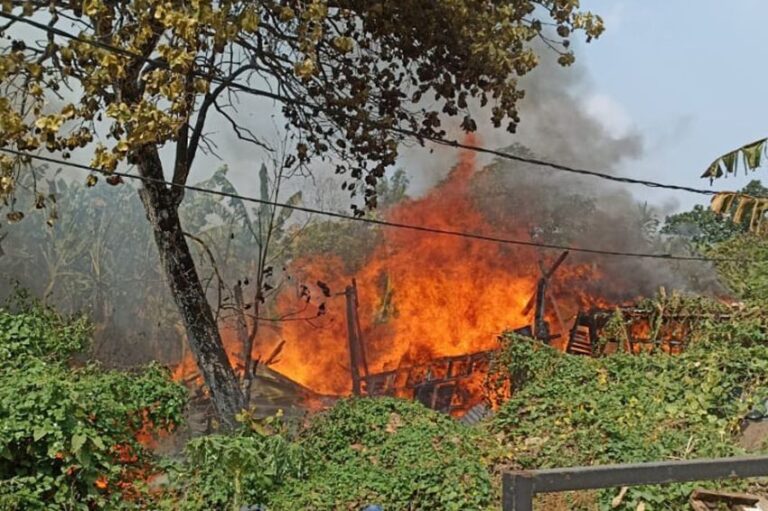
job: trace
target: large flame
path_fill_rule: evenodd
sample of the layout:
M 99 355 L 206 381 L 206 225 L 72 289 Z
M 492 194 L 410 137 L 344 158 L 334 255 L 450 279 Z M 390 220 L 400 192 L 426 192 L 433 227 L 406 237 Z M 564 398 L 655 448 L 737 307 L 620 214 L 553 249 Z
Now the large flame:
M 373 373 L 424 362 L 436 357 L 460 355 L 496 348 L 498 333 L 532 323 L 532 312 L 522 313 L 535 290 L 540 273 L 541 254 L 531 248 L 404 229 L 385 228 L 382 243 L 373 248 L 364 267 L 354 274 L 348 274 L 339 258 L 317 258 L 295 261 L 292 268 L 307 282 L 325 281 L 335 295 L 327 300 L 325 315 L 311 322 L 293 321 L 279 325 L 279 338 L 285 340 L 285 347 L 274 369 L 321 393 L 344 394 L 351 390 L 344 296 L 339 294 L 355 278 L 358 286 L 359 314 L 369 369 Z M 467 192 L 476 170 L 474 152 L 462 152 L 458 163 L 444 181 L 423 198 L 405 201 L 385 213 L 387 221 L 510 238 L 527 239 L 526 212 L 520 211 L 520 222 L 502 227 L 490 225 Z M 558 270 L 558 277 L 591 278 L 595 270 L 587 267 L 565 267 Z M 574 307 L 562 302 L 566 312 L 575 312 Z M 280 305 L 288 309 L 290 297 Z M 557 253 L 547 256 L 553 260 Z
M 359 316 L 369 372 L 376 373 L 426 362 L 434 358 L 467 354 L 497 348 L 498 336 L 503 331 L 532 324 L 533 311 L 522 312 L 534 293 L 541 274 L 541 263 L 549 264 L 560 254 L 541 252 L 531 247 L 483 241 L 406 229 L 384 228 L 380 243 L 370 248 L 364 266 L 353 274 L 348 271 L 340 258 L 333 256 L 315 256 L 294 261 L 289 272 L 300 282 L 327 284 L 331 295 L 323 300 L 320 286 L 313 290 L 313 298 L 301 316 L 310 316 L 311 320 L 292 319 L 262 327 L 252 354 L 264 356 L 284 341 L 280 355 L 271 368 L 319 393 L 341 395 L 351 392 L 350 361 L 343 289 L 356 279 L 359 299 Z M 528 239 L 532 220 L 526 211 L 517 211 L 509 225 L 491 225 L 469 192 L 477 167 L 473 152 L 460 153 L 459 161 L 442 183 L 422 198 L 404 201 L 382 213 L 388 221 L 511 239 Z M 556 273 L 555 284 L 549 289 L 560 305 L 556 314 L 551 306 L 547 317 L 563 343 L 571 320 L 580 306 L 603 303 L 599 298 L 580 295 L 578 282 L 600 277 L 594 265 L 574 264 L 567 261 Z M 223 337 L 234 368 L 242 370 L 241 349 L 235 331 L 224 327 Z M 277 311 L 290 311 L 296 307 L 296 294 L 285 292 L 278 298 Z M 189 355 L 176 370 L 179 379 L 194 373 L 194 362 Z

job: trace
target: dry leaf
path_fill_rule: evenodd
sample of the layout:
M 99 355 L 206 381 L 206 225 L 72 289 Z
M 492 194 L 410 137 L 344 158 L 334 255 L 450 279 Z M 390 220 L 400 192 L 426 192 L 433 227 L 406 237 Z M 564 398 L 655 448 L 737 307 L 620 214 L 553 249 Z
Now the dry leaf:
M 629 488 L 625 486 L 621 488 L 619 494 L 612 500 L 611 505 L 612 508 L 616 508 L 620 506 Z
M 403 425 L 402 417 L 398 414 L 394 413 L 391 413 L 389 419 L 388 423 L 385 430 L 388 433 L 392 434 L 396 432 L 398 428 Z

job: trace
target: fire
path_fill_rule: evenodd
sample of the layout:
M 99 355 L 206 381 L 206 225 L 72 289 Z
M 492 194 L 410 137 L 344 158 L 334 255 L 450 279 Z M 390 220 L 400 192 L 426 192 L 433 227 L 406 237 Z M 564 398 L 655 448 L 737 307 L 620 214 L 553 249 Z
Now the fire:
M 272 368 L 320 393 L 345 394 L 351 391 L 344 296 L 339 294 L 354 277 L 358 285 L 359 315 L 369 371 L 373 373 L 393 370 L 403 365 L 414 365 L 438 357 L 455 356 L 497 348 L 498 333 L 532 323 L 532 313 L 523 314 L 523 310 L 534 292 L 541 273 L 538 261 L 554 258 L 528 247 L 500 244 L 404 229 L 384 229 L 382 242 L 372 249 L 364 267 L 354 274 L 347 273 L 341 260 L 333 258 L 294 261 L 292 266 L 306 282 L 325 282 L 335 294 L 326 300 L 327 314 L 310 322 L 295 321 L 280 324 L 278 337 L 287 341 L 279 360 Z M 516 239 L 528 239 L 527 227 L 522 210 L 519 223 L 505 226 L 490 225 L 468 192 L 477 169 L 474 153 L 464 152 L 446 179 L 423 198 L 406 201 L 383 213 L 392 222 Z M 596 271 L 588 266 L 565 266 L 558 271 L 558 278 L 593 279 Z M 289 309 L 291 297 L 284 296 L 280 306 Z M 261 351 L 269 351 L 262 338 Z M 563 303 L 572 315 L 575 308 Z M 321 303 L 313 299 L 316 308 Z
M 533 323 L 533 310 L 524 311 L 535 292 L 543 268 L 551 264 L 559 254 L 525 246 L 489 242 L 406 229 L 382 228 L 380 243 L 370 249 L 363 267 L 352 274 L 338 256 L 318 256 L 292 261 L 290 271 L 295 280 L 312 287 L 312 298 L 302 316 L 314 319 L 285 321 L 262 326 L 252 356 L 270 354 L 280 342 L 285 342 L 280 354 L 271 368 L 318 393 L 344 396 L 352 391 L 344 289 L 355 278 L 359 300 L 358 314 L 369 374 L 422 364 L 437 358 L 470 354 L 498 348 L 499 333 Z M 473 152 L 463 152 L 448 176 L 425 197 L 406 200 L 380 213 L 390 222 L 511 239 L 529 240 L 533 220 L 523 207 L 509 214 L 509 203 L 503 217 L 512 219 L 504 225 L 489 221 L 470 189 L 479 172 Z M 602 278 L 594 265 L 566 260 L 548 289 L 559 305 L 556 311 L 549 307 L 547 317 L 553 334 L 561 335 L 554 343 L 563 344 L 579 307 L 609 304 L 602 298 L 583 295 L 578 284 Z M 235 330 L 224 326 L 222 336 L 235 369 L 241 374 L 243 365 L 241 349 Z M 188 355 L 176 369 L 175 378 L 200 381 L 192 357 Z M 276 303 L 277 312 L 296 310 L 296 292 L 283 292 Z

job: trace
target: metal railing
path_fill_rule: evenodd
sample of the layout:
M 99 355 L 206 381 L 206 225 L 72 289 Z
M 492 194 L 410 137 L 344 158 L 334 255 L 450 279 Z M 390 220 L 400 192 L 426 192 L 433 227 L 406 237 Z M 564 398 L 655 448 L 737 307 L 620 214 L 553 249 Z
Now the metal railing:
M 768 456 L 762 457 L 739 457 L 716 459 L 708 459 L 581 467 L 506 472 L 503 476 L 502 491 L 502 511 L 532 511 L 534 494 L 552 493 L 576 490 L 598 489 L 628 486 L 649 485 L 725 479 L 738 479 L 768 476 Z

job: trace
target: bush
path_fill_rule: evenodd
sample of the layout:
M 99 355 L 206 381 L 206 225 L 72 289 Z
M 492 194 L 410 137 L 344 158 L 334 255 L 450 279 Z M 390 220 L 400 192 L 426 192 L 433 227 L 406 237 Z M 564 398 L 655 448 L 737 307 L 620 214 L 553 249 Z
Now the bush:
M 358 509 L 365 504 L 378 503 L 386 509 L 443 510 L 485 509 L 495 504 L 490 475 L 480 445 L 484 442 L 476 431 L 463 426 L 447 416 L 431 411 L 416 403 L 389 398 L 344 400 L 327 412 L 319 415 L 301 436 L 301 443 L 310 461 L 307 478 L 295 478 L 284 485 L 270 503 L 270 510 L 309 510 Z
M 185 402 L 185 390 L 170 380 L 167 371 L 155 365 L 135 374 L 101 370 L 97 365 L 89 365 L 78 370 L 66 367 L 67 356 L 86 345 L 88 328 L 82 319 L 67 321 L 51 311 L 35 306 L 16 314 L 0 310 L 0 353 L 8 357 L 9 365 L 0 374 L 0 509 L 115 509 L 131 489 L 133 480 L 145 477 L 151 469 L 151 457 L 136 439 L 137 432 L 146 427 L 171 429 L 180 421 Z
M 32 360 L 40 360 L 52 362 L 65 362 L 72 355 L 85 349 L 88 345 L 91 328 L 86 318 L 80 317 L 69 319 L 62 317 L 54 311 L 28 303 L 21 303 L 21 312 L 15 313 L 0 308 L 0 363 L 5 367 L 11 366 L 20 367 Z
M 242 505 L 262 504 L 268 501 L 272 493 L 290 477 L 300 478 L 304 476 L 305 457 L 302 448 L 288 440 L 283 433 L 263 434 L 245 428 L 236 435 L 213 435 L 192 440 L 186 447 L 186 460 L 172 470 L 171 490 L 164 503 L 168 509 L 191 511 L 217 509 L 228 509 L 239 510 Z
M 670 356 L 663 353 L 635 355 L 618 354 L 599 359 L 564 355 L 546 346 L 515 336 L 506 337 L 504 361 L 510 374 L 524 375 L 519 389 L 493 419 L 492 429 L 505 435 L 515 464 L 524 468 L 538 468 L 731 456 L 741 452 L 734 438 L 741 420 L 768 380 L 768 346 L 742 334 L 738 322 L 729 323 L 730 336 L 724 341 L 723 327 L 712 325 L 713 337 L 695 343 L 682 355 Z M 620 509 L 634 509 L 643 500 L 647 509 L 682 509 L 693 485 L 673 485 L 666 487 L 631 488 Z M 606 506 L 613 496 L 606 492 L 600 497 Z

